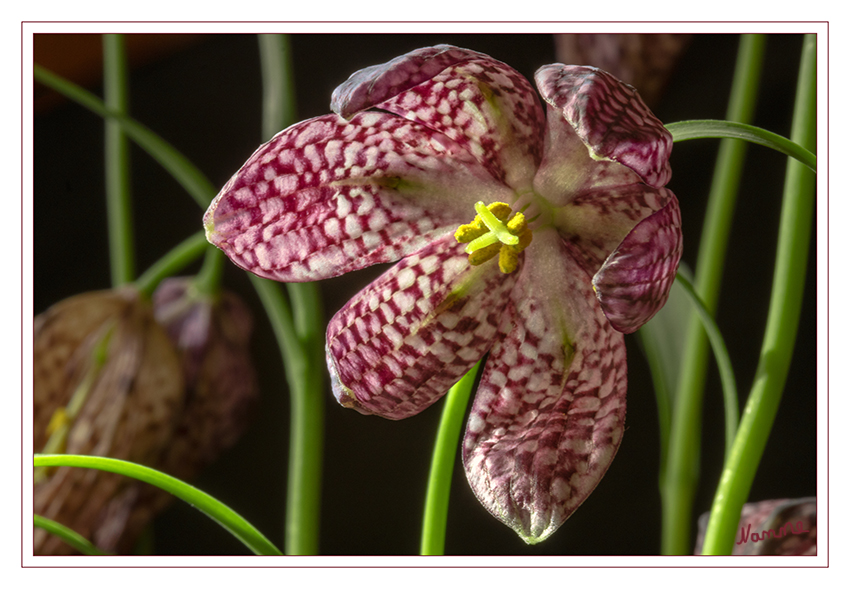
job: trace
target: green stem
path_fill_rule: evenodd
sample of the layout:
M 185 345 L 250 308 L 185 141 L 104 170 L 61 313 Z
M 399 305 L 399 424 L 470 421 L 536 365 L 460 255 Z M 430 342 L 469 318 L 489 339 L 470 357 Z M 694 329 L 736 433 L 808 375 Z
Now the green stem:
M 323 334 L 324 314 L 318 287 L 312 283 L 286 284 L 294 316 L 276 284 L 252 276 L 253 283 L 272 321 L 284 359 L 291 402 L 290 448 L 287 493 L 285 548 L 287 554 L 317 554 L 320 511 L 324 413 L 325 373 Z M 291 52 L 288 35 L 258 35 L 263 82 L 263 109 L 262 132 L 264 141 L 269 139 L 280 130 L 293 123 L 296 115 Z
M 105 182 L 109 236 L 109 246 L 112 282 L 113 287 L 118 287 L 133 281 L 135 274 L 131 194 L 130 185 L 130 159 L 129 144 L 120 125 L 114 119 L 106 119 L 105 124 Z M 106 108 L 122 115 L 127 115 L 129 100 L 127 62 L 123 35 L 103 35 L 104 83 L 104 100 Z
M 209 245 L 206 239 L 204 231 L 200 231 L 179 244 L 153 265 L 135 281 L 135 286 L 140 292 L 149 297 L 163 279 L 173 275 L 200 256 Z
M 34 513 L 34 526 L 43 529 L 52 534 L 60 538 L 79 552 L 86 555 L 107 555 L 107 553 L 101 550 L 81 535 L 67 527 L 55 521 Z
M 264 140 L 268 140 L 285 127 L 295 122 L 297 114 L 294 92 L 294 77 L 289 37 L 286 35 L 258 34 L 263 84 L 262 123 L 262 135 Z
M 693 503 L 699 476 L 702 405 L 708 358 L 708 342 L 698 317 L 694 315 L 688 327 L 672 418 L 668 449 L 669 453 L 661 487 L 662 509 L 662 554 L 687 554 L 691 552 L 693 541 L 691 531 Z M 704 222 L 695 274 L 695 290 L 712 315 L 716 309 L 727 245 L 747 143 L 724 138 L 721 144 Z M 765 39 L 760 35 L 742 35 L 727 115 L 730 120 L 749 121 L 755 108 L 758 81 L 762 65 Z
M 320 510 L 320 493 L 322 461 L 324 401 L 324 369 L 318 368 L 318 363 L 324 358 L 318 354 L 322 347 L 314 345 L 307 346 L 298 333 L 287 301 L 277 283 L 253 275 L 249 276 L 268 316 L 281 351 L 291 398 L 290 451 L 287 496 L 285 549 L 287 554 L 317 554 Z
M 147 128 L 123 114 L 107 108 L 101 100 L 86 90 L 50 72 L 38 64 L 34 64 L 34 79 L 53 89 L 98 115 L 116 121 L 127 135 L 168 171 L 172 176 L 194 199 L 205 210 L 217 191 L 211 183 L 190 161 L 172 146 Z
M 786 174 L 775 268 L 767 324 L 755 378 L 731 455 L 726 462 L 715 497 L 704 543 L 703 554 L 731 554 L 741 510 L 747 498 L 775 418 L 792 357 L 802 303 L 815 200 L 815 176 L 810 170 L 793 160 L 789 160 Z M 816 136 L 816 35 L 805 35 L 791 133 L 792 140 L 810 149 L 814 149 Z
M 717 120 L 689 120 L 667 124 L 666 128 L 672 133 L 674 142 L 696 139 L 713 138 L 726 138 L 743 140 L 773 149 L 798 160 L 814 171 L 817 167 L 817 158 L 815 154 L 796 143 L 775 133 L 750 125 L 733 121 Z
M 203 264 L 193 282 L 199 293 L 208 296 L 215 297 L 221 291 L 221 283 L 224 267 L 224 263 L 225 257 L 222 251 L 214 247 L 209 247 L 206 251 Z
M 708 338 L 720 373 L 721 383 L 724 401 L 725 417 L 725 425 L 726 457 L 730 455 L 731 449 L 734 442 L 739 420 L 737 387 L 730 357 L 722 335 L 710 312 L 703 303 L 692 284 L 682 274 L 677 274 L 676 279 L 683 288 L 685 293 L 691 300 Z
M 151 468 L 130 462 L 111 458 L 68 454 L 49 455 L 35 454 L 34 459 L 34 467 L 57 467 L 61 466 L 91 468 L 127 476 L 153 485 L 183 500 L 195 507 L 215 521 L 238 539 L 256 555 L 278 555 L 282 553 L 254 527 L 226 505 L 204 492 L 176 478 Z
M 428 484 L 421 540 L 420 555 L 443 555 L 444 551 L 449 500 L 453 470 L 466 408 L 481 362 L 480 362 L 450 389 L 447 395 L 434 447 Z

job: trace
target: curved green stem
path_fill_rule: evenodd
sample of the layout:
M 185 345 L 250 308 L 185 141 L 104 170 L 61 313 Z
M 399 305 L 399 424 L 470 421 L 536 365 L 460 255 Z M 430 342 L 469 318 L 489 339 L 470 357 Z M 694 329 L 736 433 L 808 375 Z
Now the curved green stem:
M 662 554 L 689 554 L 693 544 L 692 532 L 693 502 L 699 477 L 702 406 L 708 359 L 708 343 L 699 318 L 693 315 L 687 332 L 672 417 L 666 470 L 662 475 L 661 493 L 662 501 Z M 695 290 L 713 316 L 717 305 L 728 239 L 737 198 L 737 189 L 742 172 L 746 143 L 725 139 L 721 145 L 708 202 L 695 272 Z M 759 35 L 743 35 L 741 41 L 727 114 L 729 120 L 747 121 L 751 118 L 755 108 L 757 90 L 764 50 L 764 37 Z
M 766 328 L 755 378 L 731 455 L 726 462 L 712 507 L 702 554 L 731 554 L 741 510 L 747 498 L 775 418 L 792 357 L 802 303 L 815 200 L 815 178 L 811 170 L 789 159 L 786 175 L 774 276 Z M 806 35 L 800 67 L 791 136 L 794 141 L 814 150 L 816 135 L 816 35 Z
M 132 211 L 130 181 L 130 159 L 129 144 L 120 125 L 114 120 L 108 118 L 105 122 L 104 154 L 105 160 L 105 187 L 106 193 L 110 259 L 112 282 L 113 287 L 118 287 L 133 281 L 135 274 Z M 104 82 L 104 99 L 106 108 L 126 116 L 129 102 L 127 62 L 123 35 L 108 34 L 103 36 Z
M 255 528 L 230 508 L 206 493 L 176 478 L 151 468 L 130 462 L 111 458 L 68 454 L 48 455 L 35 454 L 34 459 L 34 467 L 57 467 L 61 466 L 91 468 L 127 476 L 153 485 L 183 500 L 197 508 L 231 533 L 256 555 L 281 555 L 280 551 Z
M 72 547 L 82 554 L 95 556 L 108 554 L 100 549 L 78 533 L 63 525 L 55 521 L 34 513 L 34 526 L 43 529 L 52 534 L 60 538 Z
M 206 249 L 203 265 L 194 279 L 194 285 L 201 294 L 214 297 L 221 291 L 221 283 L 224 267 L 224 263 L 225 257 L 222 251 L 214 247 L 210 247 Z
M 98 115 L 113 120 L 120 125 L 124 132 L 168 171 L 172 176 L 194 199 L 205 210 L 217 191 L 210 181 L 184 156 L 172 146 L 146 127 L 123 114 L 106 107 L 100 99 L 86 90 L 34 63 L 34 78 L 41 83 L 53 89 Z
M 676 279 L 691 300 L 709 340 L 720 374 L 725 412 L 725 422 L 726 458 L 730 455 L 731 449 L 734 442 L 739 420 L 737 387 L 730 357 L 722 335 L 710 312 L 700 298 L 692 284 L 682 274 L 677 274 Z
M 179 244 L 154 264 L 133 283 L 140 292 L 149 297 L 162 280 L 177 273 L 184 267 L 199 257 L 210 246 L 206 239 L 204 231 L 199 231 Z
M 481 362 L 479 361 L 464 377 L 448 391 L 434 447 L 427 490 L 420 550 L 420 555 L 443 555 L 444 551 L 449 499 L 453 469 L 465 413 L 468 402 Z
M 796 159 L 815 172 L 817 167 L 817 160 L 816 155 L 799 144 L 777 134 L 754 126 L 738 122 L 722 120 L 689 120 L 669 124 L 665 126 L 672 133 L 674 142 L 696 139 L 711 138 L 719 138 L 738 139 L 761 145 L 775 150 Z

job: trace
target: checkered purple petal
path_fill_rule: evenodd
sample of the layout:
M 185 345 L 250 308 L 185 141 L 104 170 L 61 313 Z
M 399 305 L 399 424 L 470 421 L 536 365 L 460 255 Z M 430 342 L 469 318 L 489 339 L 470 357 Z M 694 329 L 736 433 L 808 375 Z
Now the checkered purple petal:
M 227 254 L 236 265 L 263 277 L 290 282 L 316 280 L 338 275 L 377 263 L 396 261 L 467 221 L 476 200 L 500 200 L 510 197 L 509 189 L 496 181 L 474 159 L 450 139 L 419 124 L 388 113 L 366 111 L 347 122 L 334 114 L 316 118 L 292 126 L 261 147 L 221 190 L 204 217 L 208 239 Z
M 670 180 L 671 170 L 668 162 L 672 146 L 672 136 L 646 106 L 634 88 L 604 71 L 592 67 L 552 64 L 540 68 L 535 75 L 535 81 L 545 101 L 562 114 L 596 158 L 617 161 L 635 171 L 645 183 L 655 187 L 662 187 Z
M 501 275 L 495 260 L 481 266 L 470 266 L 463 248 L 452 236 L 446 236 L 403 259 L 348 302 L 332 319 L 327 330 L 327 359 L 335 395 L 341 404 L 367 414 L 375 414 L 391 419 L 401 419 L 417 414 L 443 396 L 492 346 L 509 292 L 516 281 L 516 275 Z
M 624 333 L 632 333 L 652 318 L 665 304 L 675 277 L 682 251 L 681 217 L 677 199 L 672 195 L 665 207 L 645 219 L 635 227 L 611 255 L 593 279 L 595 291 L 605 313 L 615 329 Z
M 528 543 L 538 543 L 553 533 L 589 495 L 603 476 L 614 457 L 623 433 L 626 402 L 626 356 L 622 335 L 613 330 L 601 310 L 583 271 L 571 258 L 554 230 L 535 235 L 536 245 L 545 253 L 526 258 L 523 274 L 513 291 L 500 328 L 501 333 L 488 359 L 471 412 L 463 447 L 463 459 L 469 483 L 482 504 L 498 519 L 515 530 Z

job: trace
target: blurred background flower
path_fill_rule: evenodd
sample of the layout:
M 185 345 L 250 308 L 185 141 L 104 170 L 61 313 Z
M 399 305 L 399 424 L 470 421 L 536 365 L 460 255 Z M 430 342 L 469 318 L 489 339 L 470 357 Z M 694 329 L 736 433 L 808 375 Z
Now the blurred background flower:
M 800 499 L 776 499 L 744 504 L 732 555 L 812 556 L 817 554 L 817 503 L 814 496 Z M 706 512 L 699 518 L 699 531 L 694 554 L 700 554 L 710 514 Z M 752 540 L 755 534 L 757 541 Z M 742 541 L 745 535 L 747 541 Z M 772 529 L 773 535 L 769 534 Z

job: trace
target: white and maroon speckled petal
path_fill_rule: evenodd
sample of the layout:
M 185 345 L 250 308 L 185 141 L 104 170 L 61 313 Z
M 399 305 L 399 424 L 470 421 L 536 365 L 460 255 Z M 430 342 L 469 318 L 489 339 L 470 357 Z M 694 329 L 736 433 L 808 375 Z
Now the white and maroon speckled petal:
M 381 103 L 376 107 L 418 122 L 449 137 L 463 147 L 497 179 L 519 192 L 528 191 L 541 160 L 545 127 L 545 118 L 538 95 L 526 78 L 506 64 L 485 56 L 479 56 L 448 67 L 437 75 Z
M 463 445 L 463 460 L 469 483 L 482 504 L 498 519 L 515 530 L 527 543 L 538 543 L 553 533 L 591 493 L 607 470 L 619 446 L 624 427 L 626 400 L 626 354 L 622 335 L 613 330 L 593 294 L 587 275 L 570 256 L 555 231 L 536 232 L 534 255 L 527 251 L 524 270 L 514 289 L 501 326 L 501 335 L 489 356 L 471 412 Z
M 614 328 L 624 333 L 632 333 L 652 318 L 665 304 L 675 277 L 682 252 L 681 216 L 677 199 L 673 195 L 666 206 L 638 224 L 609 257 L 593 279 L 594 289 L 605 313 Z
M 444 395 L 492 346 L 509 292 L 516 280 L 516 274 L 501 275 L 495 258 L 480 266 L 470 266 L 463 244 L 458 244 L 452 236 L 446 236 L 402 260 L 348 302 L 332 319 L 327 330 L 327 360 L 335 396 L 341 404 L 367 414 L 376 414 L 389 419 L 402 419 L 419 413 Z
M 591 67 L 554 64 L 539 68 L 534 78 L 542 96 L 572 127 L 591 152 L 593 159 L 616 161 L 635 171 L 645 183 L 655 187 L 662 187 L 670 180 L 671 170 L 668 162 L 672 148 L 672 136 L 646 106 L 634 88 L 604 71 Z
M 450 139 L 423 126 L 388 113 L 365 112 L 348 122 L 333 114 L 295 124 L 258 149 L 214 199 L 203 219 L 209 240 L 239 266 L 260 276 L 287 282 L 318 280 L 379 263 L 395 261 L 467 222 L 476 200 L 506 200 L 512 193 Z
M 368 67 L 358 71 L 351 75 L 348 80 L 334 90 L 330 109 L 348 120 L 358 112 L 368 109 L 413 87 L 432 78 L 452 66 L 473 59 L 493 60 L 487 55 L 449 45 L 438 45 L 431 47 L 421 48 L 398 57 L 386 63 Z
M 639 222 L 662 208 L 675 196 L 668 188 L 654 188 L 641 183 L 624 186 L 610 187 L 581 193 L 555 212 L 555 225 L 567 244 L 571 253 L 590 276 L 594 276 L 611 254 L 623 241 Z

